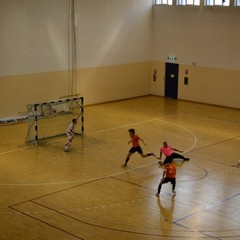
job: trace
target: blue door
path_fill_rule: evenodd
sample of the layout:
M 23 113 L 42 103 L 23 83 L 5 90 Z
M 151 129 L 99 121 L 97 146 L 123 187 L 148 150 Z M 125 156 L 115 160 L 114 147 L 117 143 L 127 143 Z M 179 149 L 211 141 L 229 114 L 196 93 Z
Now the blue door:
M 170 63 L 166 63 L 165 81 L 165 97 L 176 99 L 178 98 L 178 78 L 179 64 Z

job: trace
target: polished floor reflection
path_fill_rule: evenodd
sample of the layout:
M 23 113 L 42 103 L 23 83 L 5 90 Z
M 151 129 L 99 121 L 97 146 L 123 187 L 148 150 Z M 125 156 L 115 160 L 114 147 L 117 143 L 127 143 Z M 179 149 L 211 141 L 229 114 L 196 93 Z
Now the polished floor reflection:
M 27 127 L 25 123 L 0 127 L 0 188 L 1 192 L 0 201 L 0 239 L 14 240 L 39 239 L 61 240 L 86 239 L 143 240 L 170 239 L 240 239 L 240 168 L 236 165 L 240 157 L 240 110 L 174 100 L 153 96 L 148 96 L 127 100 L 85 107 L 85 135 L 74 139 L 70 152 L 64 152 L 65 136 L 41 142 L 38 147 L 24 144 Z M 190 161 L 176 160 L 177 172 L 176 196 L 171 194 L 171 183 L 163 185 L 159 199 L 155 196 L 159 181 L 162 175 L 163 167 L 159 167 L 158 160 L 151 156 L 143 159 L 138 153 L 133 154 L 126 168 L 121 167 L 130 148 L 128 128 L 135 128 L 137 134 L 146 142 L 147 146 L 142 145 L 144 152 L 153 152 L 159 156 L 159 149 L 165 140 L 173 147 L 180 149 Z

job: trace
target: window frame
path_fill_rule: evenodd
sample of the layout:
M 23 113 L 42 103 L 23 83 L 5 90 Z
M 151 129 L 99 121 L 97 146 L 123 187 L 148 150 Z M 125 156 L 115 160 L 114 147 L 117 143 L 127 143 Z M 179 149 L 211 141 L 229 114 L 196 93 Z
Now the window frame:
M 155 0 L 155 5 L 167 5 L 172 6 L 173 4 L 173 0 Z M 162 3 L 165 1 L 166 1 L 166 3 Z
M 234 3 L 234 7 L 240 7 L 240 0 L 235 0 Z
M 197 6 L 197 7 L 201 5 L 201 1 L 199 0 L 176 0 L 176 5 L 179 6 Z M 192 1 L 192 3 L 189 2 Z
M 204 6 L 209 7 L 214 7 L 212 6 L 216 7 L 214 6 L 221 7 L 230 7 L 231 3 L 230 0 L 205 0 L 204 2 Z

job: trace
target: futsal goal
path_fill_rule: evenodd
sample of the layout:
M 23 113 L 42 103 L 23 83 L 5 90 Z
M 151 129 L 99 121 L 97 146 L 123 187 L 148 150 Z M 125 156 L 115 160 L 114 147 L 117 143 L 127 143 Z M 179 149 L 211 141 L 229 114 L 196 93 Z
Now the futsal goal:
M 33 143 L 38 144 L 39 140 L 44 139 L 60 136 L 65 134 L 68 126 L 74 118 L 78 119 L 78 123 L 75 128 L 75 133 L 83 136 L 84 130 L 84 97 L 76 97 L 74 98 L 67 98 L 49 102 L 30 104 L 27 105 L 27 110 L 28 130 L 27 135 L 25 141 L 27 143 Z

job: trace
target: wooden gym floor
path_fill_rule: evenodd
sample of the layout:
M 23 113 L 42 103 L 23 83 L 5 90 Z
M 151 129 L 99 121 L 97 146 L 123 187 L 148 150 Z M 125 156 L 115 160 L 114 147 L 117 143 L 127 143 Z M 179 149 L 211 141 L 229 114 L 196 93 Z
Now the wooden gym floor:
M 25 123 L 0 127 L 0 193 L 0 240 L 32 240 L 36 239 L 61 240 L 93 239 L 98 240 L 113 240 L 200 239 L 240 239 L 240 168 L 236 166 L 240 156 L 240 110 L 173 100 L 152 96 L 85 107 L 85 137 L 75 137 L 70 153 L 63 152 L 66 137 L 59 137 L 43 142 L 37 147 L 25 145 L 24 140 L 27 131 Z M 142 145 L 144 152 L 153 152 L 159 155 L 159 149 L 165 139 L 173 147 L 184 150 L 184 155 L 190 158 L 189 162 L 176 161 L 177 171 L 177 193 L 174 197 L 171 192 L 171 184 L 163 185 L 160 197 L 154 196 L 164 168 L 158 166 L 157 160 L 153 157 L 143 159 L 137 153 L 132 156 L 126 169 L 121 167 L 130 148 L 128 128 L 135 128 L 137 134 L 145 140 L 147 146 Z

